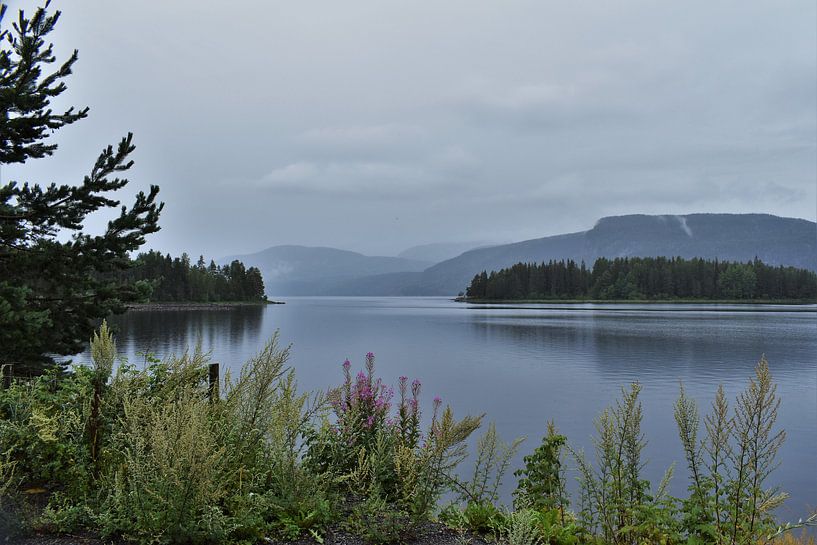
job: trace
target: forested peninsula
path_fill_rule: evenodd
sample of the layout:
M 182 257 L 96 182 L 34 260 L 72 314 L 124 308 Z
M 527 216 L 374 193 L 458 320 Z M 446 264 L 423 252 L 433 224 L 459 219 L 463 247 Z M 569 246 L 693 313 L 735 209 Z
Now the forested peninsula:
M 817 275 L 812 271 L 792 267 L 770 266 L 757 259 L 744 263 L 713 260 L 657 257 L 597 259 L 591 268 L 571 260 L 542 263 L 521 263 L 490 273 L 484 271 L 473 278 L 465 293 L 465 301 L 535 300 L 552 301 L 556 300 L 651 301 L 752 301 L 815 302 L 817 298 Z
M 157 251 L 150 251 L 138 255 L 133 261 L 132 266 L 121 273 L 123 281 L 134 286 L 140 294 L 140 302 L 145 303 L 242 303 L 263 302 L 267 300 L 261 271 L 255 267 L 246 267 L 240 260 L 234 260 L 228 265 L 218 266 L 212 259 L 208 264 L 201 255 L 196 263 L 192 263 L 187 253 L 175 258 Z

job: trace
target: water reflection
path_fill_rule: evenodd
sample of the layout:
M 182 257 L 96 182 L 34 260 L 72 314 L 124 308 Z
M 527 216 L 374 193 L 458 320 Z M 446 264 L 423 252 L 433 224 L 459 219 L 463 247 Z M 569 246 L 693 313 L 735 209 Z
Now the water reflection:
M 567 315 L 558 311 L 530 311 L 526 313 L 489 313 L 473 314 L 470 324 L 476 337 L 526 347 L 531 354 L 551 358 L 587 358 L 594 364 L 596 372 L 609 380 L 626 381 L 642 379 L 646 374 L 669 378 L 687 375 L 708 383 L 714 378 L 726 382 L 745 379 L 747 371 L 764 353 L 778 374 L 806 374 L 814 371 L 814 315 L 805 313 L 774 314 L 752 313 L 723 314 L 703 313 L 694 314 L 650 313 L 643 315 L 601 311 Z
M 226 346 L 239 347 L 249 344 L 255 345 L 263 329 L 264 307 L 258 306 L 233 307 L 200 309 L 137 310 L 130 311 L 111 320 L 112 327 L 117 334 L 117 340 L 120 351 L 132 358 L 142 359 L 146 353 L 162 358 L 194 348 L 199 342 L 205 351 Z M 219 355 L 224 355 L 224 350 L 218 350 Z

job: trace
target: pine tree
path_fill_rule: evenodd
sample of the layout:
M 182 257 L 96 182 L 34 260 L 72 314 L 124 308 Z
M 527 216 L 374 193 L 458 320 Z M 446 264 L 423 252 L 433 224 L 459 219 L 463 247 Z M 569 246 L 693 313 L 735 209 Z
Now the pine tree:
M 69 355 L 79 352 L 99 319 L 112 312 L 121 311 L 124 303 L 140 297 L 138 287 L 117 281 L 117 275 L 131 264 L 128 253 L 137 249 L 145 242 L 145 236 L 156 231 L 162 204 L 156 202 L 159 187 L 151 186 L 149 193 L 139 192 L 130 208 L 122 205 L 119 216 L 109 222 L 103 235 L 91 235 L 82 230 L 85 218 L 96 210 L 121 206 L 108 193 L 124 188 L 128 181 L 117 176 L 131 167 L 132 135 L 128 134 L 116 147 L 107 146 L 79 185 L 42 185 L 26 182 L 0 182 L 0 362 L 15 362 L 22 371 L 37 372 L 52 362 L 51 355 Z M 11 29 L 5 28 L 5 5 L 0 10 L 0 166 L 48 157 L 56 151 L 57 145 L 46 140 L 53 132 L 87 117 L 88 108 L 70 109 L 60 114 L 52 112 L 50 101 L 67 90 L 65 81 L 78 57 L 76 51 L 52 73 L 45 72 L 56 60 L 52 44 L 46 45 L 45 38 L 54 29 L 61 12 L 48 13 L 48 2 L 28 19 L 22 11 Z

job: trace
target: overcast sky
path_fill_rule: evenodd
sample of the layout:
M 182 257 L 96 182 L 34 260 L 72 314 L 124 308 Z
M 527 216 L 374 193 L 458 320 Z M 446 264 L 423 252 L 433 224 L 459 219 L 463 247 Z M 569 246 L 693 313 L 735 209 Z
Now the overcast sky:
M 65 11 L 52 40 L 61 59 L 77 48 L 81 54 L 61 105 L 90 106 L 90 118 L 57 133 L 60 148 L 54 157 L 3 170 L 2 180 L 77 182 L 90 167 L 101 148 L 134 131 L 136 164 L 129 176 L 134 191 L 158 183 L 165 205 L 161 232 L 148 239 L 150 248 L 218 257 L 284 244 L 333 246 L 373 254 L 392 255 L 414 244 L 450 241 L 513 241 L 590 228 L 602 216 L 632 213 L 759 212 L 816 220 L 817 196 L 817 4 L 813 0 L 771 1 L 451 1 L 187 1 L 54 0 L 52 6 Z M 38 4 L 12 1 L 9 16 Z

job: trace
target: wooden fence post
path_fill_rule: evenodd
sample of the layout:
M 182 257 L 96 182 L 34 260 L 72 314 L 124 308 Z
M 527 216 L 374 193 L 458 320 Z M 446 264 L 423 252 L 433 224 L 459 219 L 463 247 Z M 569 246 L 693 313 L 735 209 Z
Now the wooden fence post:
M 219 397 L 219 379 L 220 375 L 219 368 L 219 363 L 210 363 L 208 371 L 208 397 L 211 402 L 215 402 Z
M 2 376 L 2 388 L 7 389 L 11 387 L 12 380 L 13 374 L 13 364 L 2 364 L 0 367 L 0 376 Z

